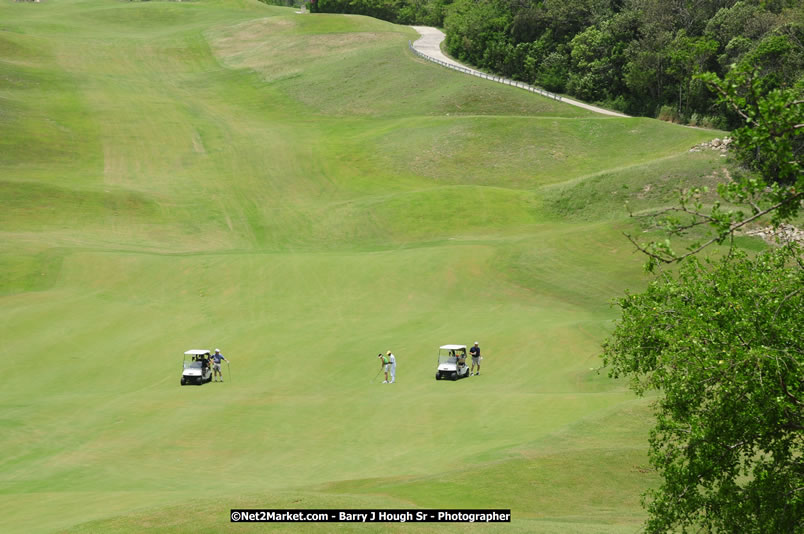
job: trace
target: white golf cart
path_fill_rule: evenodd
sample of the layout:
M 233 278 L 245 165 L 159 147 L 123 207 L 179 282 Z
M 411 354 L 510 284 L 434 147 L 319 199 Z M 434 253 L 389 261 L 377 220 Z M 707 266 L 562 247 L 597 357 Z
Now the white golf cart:
M 212 372 L 210 362 L 210 351 L 205 349 L 193 349 L 185 352 L 183 362 L 183 371 L 181 379 L 181 385 L 194 384 L 200 385 L 212 381 Z
M 469 367 L 466 363 L 467 349 L 465 345 L 454 345 L 450 344 L 439 347 L 437 372 L 435 376 L 436 380 L 448 379 L 455 380 L 469 376 Z

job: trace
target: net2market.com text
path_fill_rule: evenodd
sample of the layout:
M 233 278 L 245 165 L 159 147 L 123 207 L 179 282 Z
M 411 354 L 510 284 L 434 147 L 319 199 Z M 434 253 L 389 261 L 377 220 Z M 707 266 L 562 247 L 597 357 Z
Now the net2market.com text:
M 377 509 L 351 510 L 307 510 L 231 509 L 231 522 L 393 522 L 397 523 L 414 522 L 511 522 L 511 510 L 397 510 L 381 510 Z

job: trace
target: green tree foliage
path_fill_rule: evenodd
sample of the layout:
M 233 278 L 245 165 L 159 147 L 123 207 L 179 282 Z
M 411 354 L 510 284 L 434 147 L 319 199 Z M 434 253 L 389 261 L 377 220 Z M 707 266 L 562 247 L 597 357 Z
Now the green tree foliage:
M 641 293 L 620 298 L 622 317 L 604 348 L 604 361 L 613 376 L 628 376 L 637 394 L 658 388 L 663 394 L 655 404 L 656 424 L 650 435 L 650 460 L 662 479 L 661 487 L 647 492 L 648 532 L 693 531 L 740 533 L 792 533 L 804 531 L 804 361 L 804 269 L 796 249 L 787 247 L 767 252 L 751 259 L 739 251 L 717 263 L 702 263 L 693 257 L 686 260 L 677 276 L 664 274 Z
M 804 9 L 800 3 L 721 0 L 688 1 L 682 0 L 458 0 L 448 11 L 445 21 L 448 51 L 453 55 L 482 68 L 589 100 L 620 107 L 629 113 L 655 115 L 662 106 L 674 106 L 676 116 L 686 119 L 694 115 L 721 115 L 724 122 L 735 121 L 695 76 L 708 70 L 724 77 L 736 64 L 753 64 L 777 87 L 794 87 L 804 75 Z
M 771 188 L 769 199 L 777 203 L 789 196 L 800 199 L 804 188 L 804 170 L 801 159 L 804 148 L 804 97 L 798 89 L 784 89 L 774 88 L 764 95 L 763 90 L 768 87 L 767 79 L 759 77 L 757 71 L 733 70 L 724 82 L 710 73 L 700 77 L 719 93 L 723 102 L 728 104 L 743 121 L 745 125 L 733 131 L 737 157 L 745 166 L 758 172 L 761 178 L 760 187 Z M 780 214 L 784 219 L 796 214 L 797 203 L 789 201 L 785 207 L 792 211 L 782 210 Z
M 801 248 L 791 243 L 751 257 L 733 248 L 718 262 L 700 262 L 695 255 L 713 242 L 721 242 L 745 225 L 767 216 L 777 223 L 794 219 L 802 207 L 804 180 L 800 159 L 804 141 L 804 103 L 798 90 L 776 88 L 763 92 L 770 83 L 745 67 L 732 70 L 724 81 L 711 73 L 697 77 L 718 92 L 719 100 L 744 122 L 733 134 L 737 159 L 744 167 L 737 179 L 719 188 L 719 195 L 736 207 L 704 206 L 694 190 L 682 195 L 680 205 L 660 213 L 663 228 L 672 236 L 707 223 L 715 235 L 708 241 L 691 245 L 685 254 L 675 254 L 669 241 L 636 246 L 648 255 L 649 270 L 663 263 L 680 263 L 679 274 L 661 273 L 644 292 L 619 298 L 622 316 L 604 347 L 603 359 L 612 377 L 629 377 L 632 388 L 639 396 L 652 389 L 661 393 L 655 404 L 656 426 L 651 430 L 649 456 L 663 483 L 644 495 L 649 517 L 645 528 L 650 533 L 680 532 L 804 533 L 804 319 L 804 259 Z
M 279 6 L 290 7 L 301 4 L 298 0 L 259 0 L 262 2 L 269 5 L 274 5 Z
M 726 207 L 718 201 L 706 208 L 700 200 L 702 191 L 693 188 L 681 192 L 680 205 L 647 215 L 670 236 L 682 236 L 693 228 L 708 224 L 712 236 L 707 240 L 692 242 L 684 253 L 674 251 L 669 240 L 639 244 L 630 236 L 632 243 L 649 257 L 647 268 L 652 271 L 658 264 L 675 262 L 697 253 L 713 243 L 722 243 L 748 224 L 769 217 L 774 226 L 798 216 L 804 199 L 804 169 L 801 164 L 804 151 L 804 100 L 799 89 L 774 89 L 763 95 L 763 89 L 769 85 L 757 72 L 742 68 L 733 70 L 724 81 L 710 72 L 697 77 L 718 93 L 720 101 L 739 117 L 744 125 L 732 132 L 735 158 L 743 168 L 732 181 L 718 185 L 718 194 L 731 207 Z
M 704 33 L 712 39 L 727 46 L 735 39 L 749 43 L 757 42 L 765 35 L 772 31 L 776 24 L 777 16 L 765 10 L 758 5 L 739 1 L 732 6 L 719 9 L 708 22 Z M 740 56 L 733 56 L 720 63 L 726 67 Z
M 571 72 L 567 86 L 569 92 L 585 100 L 598 101 L 605 99 L 606 88 L 611 86 L 617 78 L 617 57 L 611 52 L 616 43 L 608 29 L 608 24 L 604 23 L 602 29 L 592 25 L 582 32 L 575 35 L 569 44 L 571 60 Z
M 668 73 L 674 77 L 674 82 L 677 87 L 678 97 L 677 109 L 682 116 L 690 116 L 695 97 L 706 99 L 707 92 L 703 84 L 693 76 L 705 72 L 711 59 L 716 53 L 718 46 L 717 42 L 704 36 L 696 37 L 689 37 L 683 29 L 677 32 L 666 53 L 669 62 Z
M 311 3 L 311 12 L 330 13 L 345 13 L 365 15 L 401 24 L 412 24 L 436 26 L 442 26 L 447 7 L 451 4 L 451 0 L 315 0 L 313 8 Z
M 507 43 L 504 37 L 506 31 L 511 22 L 510 12 L 505 8 L 503 2 L 489 0 L 477 3 L 473 0 L 456 0 L 450 9 L 445 21 L 446 26 L 454 31 L 447 31 L 446 45 L 449 50 L 453 51 L 458 59 L 474 64 L 493 65 L 495 61 L 496 51 Z

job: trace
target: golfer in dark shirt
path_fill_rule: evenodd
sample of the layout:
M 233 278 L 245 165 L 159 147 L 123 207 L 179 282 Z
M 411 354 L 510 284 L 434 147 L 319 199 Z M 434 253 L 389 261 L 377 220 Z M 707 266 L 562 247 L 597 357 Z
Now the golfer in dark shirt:
M 479 374 L 480 369 L 480 365 L 481 355 L 479 345 L 476 340 L 473 347 L 470 348 L 470 352 L 472 359 L 472 364 L 471 368 L 472 374 Z M 477 366 L 477 372 L 475 373 L 474 370 L 475 366 Z

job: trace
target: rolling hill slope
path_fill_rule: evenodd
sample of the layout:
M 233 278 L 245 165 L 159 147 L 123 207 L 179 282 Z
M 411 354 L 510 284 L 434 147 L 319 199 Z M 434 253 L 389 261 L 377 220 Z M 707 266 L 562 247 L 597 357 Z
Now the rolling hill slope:
M 597 372 L 599 345 L 617 314 L 607 301 L 643 282 L 640 263 L 619 233 L 627 224 L 622 201 L 654 205 L 669 201 L 673 182 L 707 180 L 720 165 L 716 156 L 686 153 L 689 147 L 715 134 L 647 120 L 602 117 L 515 89 L 460 75 L 415 58 L 406 47 L 413 30 L 364 17 L 303 15 L 250 0 L 125 3 L 73 0 L 62 3 L 0 3 L 0 337 L 7 355 L 0 385 L 0 489 L 5 507 L 0 523 L 3 532 L 100 531 L 300 531 L 290 526 L 229 525 L 231 507 L 511 507 L 515 521 L 492 532 L 634 532 L 642 518 L 637 494 L 655 479 L 645 468 L 646 403 Z M 433 380 L 437 346 L 479 340 L 485 356 L 482 375 L 451 384 Z M 180 388 L 182 351 L 217 347 L 232 361 L 227 383 Z M 377 352 L 391 349 L 399 361 L 397 384 L 370 383 L 378 369 Z M 342 531 L 434 531 L 433 525 L 343 525 Z M 470 525 L 437 525 L 438 531 L 468 532 Z M 307 531 L 327 532 L 333 525 L 308 525 Z

